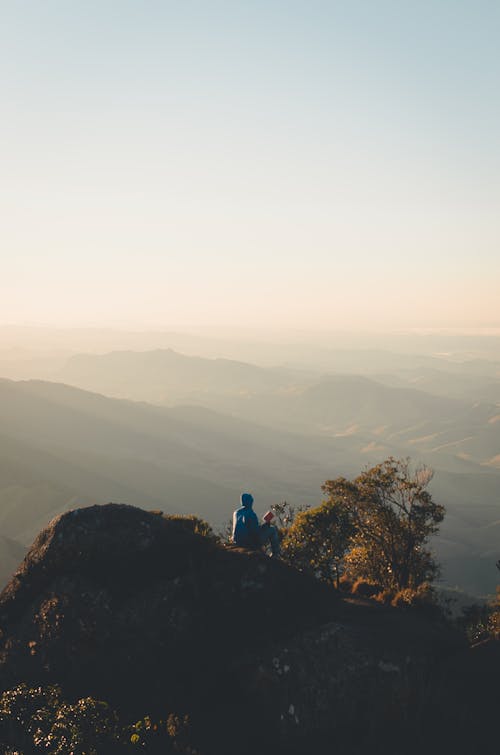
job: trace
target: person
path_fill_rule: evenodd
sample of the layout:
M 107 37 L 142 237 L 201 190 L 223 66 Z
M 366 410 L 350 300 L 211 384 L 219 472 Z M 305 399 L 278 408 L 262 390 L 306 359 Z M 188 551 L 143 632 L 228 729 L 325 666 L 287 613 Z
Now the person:
M 265 546 L 270 545 L 273 557 L 278 557 L 280 552 L 279 539 L 277 528 L 271 524 L 274 518 L 273 512 L 269 511 L 264 515 L 262 524 L 259 525 L 258 517 L 253 509 L 253 496 L 249 493 L 243 493 L 241 496 L 241 507 L 233 512 L 233 517 L 232 538 L 234 543 L 241 547 L 258 550 Z

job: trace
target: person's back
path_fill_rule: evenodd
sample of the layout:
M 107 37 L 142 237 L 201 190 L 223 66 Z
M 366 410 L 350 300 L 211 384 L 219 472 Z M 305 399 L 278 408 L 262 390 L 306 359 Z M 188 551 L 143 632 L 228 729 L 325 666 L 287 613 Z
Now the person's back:
M 241 507 L 233 512 L 233 518 L 232 539 L 235 544 L 241 547 L 260 550 L 268 545 L 271 547 L 273 557 L 278 557 L 280 552 L 279 536 L 276 528 L 270 523 L 274 520 L 274 515 L 272 511 L 268 511 L 263 518 L 263 524 L 259 524 L 258 518 L 252 507 L 253 505 L 253 495 L 244 492 L 241 496 Z
M 233 517 L 233 524 L 232 537 L 235 544 L 242 547 L 253 548 L 258 546 L 258 538 L 259 524 L 257 516 L 253 510 L 253 497 L 248 493 L 241 494 L 241 507 L 234 512 Z

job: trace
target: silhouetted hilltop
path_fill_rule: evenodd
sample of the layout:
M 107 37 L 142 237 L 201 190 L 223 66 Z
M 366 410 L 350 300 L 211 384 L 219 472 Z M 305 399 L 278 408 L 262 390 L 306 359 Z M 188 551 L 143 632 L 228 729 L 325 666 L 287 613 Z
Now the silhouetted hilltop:
M 198 663 L 205 667 L 211 654 L 231 657 L 231 646 L 243 641 L 248 649 L 265 639 L 270 642 L 329 615 L 333 609 L 333 597 L 318 583 L 311 581 L 282 564 L 273 563 L 262 556 L 216 545 L 212 540 L 193 531 L 190 518 L 165 517 L 133 507 L 111 504 L 72 511 L 55 518 L 39 535 L 18 571 L 0 597 L 0 622 L 5 637 L 11 637 L 3 662 L 3 672 L 15 682 L 19 679 L 35 682 L 62 681 L 76 692 L 86 687 L 90 693 L 106 697 L 142 700 L 154 705 L 158 693 L 178 701 L 180 687 L 187 687 L 186 674 L 195 673 Z
M 197 531 L 197 519 L 186 517 L 168 517 L 123 505 L 112 504 L 75 510 L 57 517 L 41 532 L 14 577 L 0 596 L 0 670 L 3 690 L 25 681 L 30 686 L 58 683 L 71 700 L 88 695 L 105 700 L 133 721 L 144 715 L 189 714 L 194 742 L 200 753 L 211 753 L 240 752 L 306 752 L 334 737 L 344 747 L 338 752 L 354 752 L 380 729 L 385 732 L 379 742 L 388 750 L 387 725 L 395 735 L 402 724 L 421 738 L 426 710 L 434 705 L 433 692 L 448 683 L 449 670 L 466 652 L 451 629 L 417 614 L 382 607 L 368 601 L 347 599 L 321 583 L 263 555 L 221 545 Z M 441 699 L 439 717 L 446 717 L 446 706 Z M 432 728 L 436 724 L 432 718 L 424 722 Z M 377 742 L 370 744 L 371 752 L 377 752 Z

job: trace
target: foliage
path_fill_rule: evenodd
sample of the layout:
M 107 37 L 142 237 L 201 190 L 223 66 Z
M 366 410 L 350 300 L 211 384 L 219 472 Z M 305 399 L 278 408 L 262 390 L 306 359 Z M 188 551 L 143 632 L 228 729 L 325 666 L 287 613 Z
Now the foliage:
M 274 504 L 270 507 L 276 518 L 278 527 L 281 529 L 284 535 L 286 531 L 293 524 L 298 514 L 308 510 L 310 507 L 308 504 L 296 506 L 285 501 L 282 502 Z
M 165 755 L 170 752 L 186 755 L 197 755 L 198 750 L 194 748 L 190 742 L 191 736 L 190 717 L 171 714 L 164 720 L 154 721 L 151 717 L 147 716 L 137 722 L 128 729 L 129 740 L 135 751 L 147 749 L 147 752 Z
M 380 585 L 377 584 L 363 578 L 358 578 L 352 586 L 352 594 L 362 597 L 374 597 L 379 593 L 381 589 Z
M 3 693 L 0 699 L 0 740 L 5 752 L 10 752 L 12 747 L 20 747 L 28 752 L 45 752 L 51 755 L 64 755 L 71 752 L 77 755 L 95 755 L 104 751 L 111 754 L 122 752 L 122 744 L 121 731 L 116 713 L 110 709 L 107 703 L 97 701 L 89 697 L 70 704 L 61 699 L 61 691 L 58 687 L 36 688 L 29 688 L 24 683 Z
M 210 524 L 205 520 L 195 515 L 190 515 L 170 514 L 164 516 L 170 521 L 178 523 L 190 532 L 207 538 L 215 542 L 219 540 L 219 538 L 215 533 Z
M 386 588 L 377 593 L 372 597 L 375 601 L 383 605 L 390 606 L 395 597 L 395 593 L 394 590 Z
M 422 583 L 415 589 L 409 587 L 400 590 L 396 590 L 389 588 L 381 588 L 381 586 L 362 578 L 360 578 L 353 583 L 351 591 L 353 595 L 370 598 L 383 605 L 395 607 L 403 609 L 409 609 L 427 614 L 429 617 L 442 619 L 446 618 L 446 612 L 439 603 L 434 589 L 430 583 Z
M 44 690 L 40 688 L 29 689 L 26 684 L 22 684 L 11 690 L 4 692 L 0 698 L 0 744 L 5 752 L 13 752 L 11 746 L 19 747 L 21 751 L 33 746 L 35 736 L 48 729 L 50 717 L 59 700 L 59 689 L 55 687 L 50 687 Z
M 408 589 L 417 590 L 420 585 L 431 582 L 438 574 L 438 567 L 426 545 L 431 535 L 436 533 L 444 515 L 444 507 L 435 503 L 426 488 L 432 477 L 431 471 L 424 467 L 412 471 L 408 460 L 397 460 L 391 457 L 382 463 L 365 471 L 352 481 L 342 478 L 326 481 L 322 487 L 328 498 L 318 507 L 295 513 L 285 502 L 273 508 L 286 527 L 282 547 L 283 557 L 293 565 L 339 587 L 341 577 L 348 577 L 352 583 L 359 579 L 370 586 L 370 594 L 386 589 L 395 592 Z
M 231 516 L 230 518 L 225 521 L 223 525 L 218 528 L 217 533 L 218 540 L 223 544 L 228 545 L 233 543 L 232 536 L 233 524 L 233 520 Z
M 381 590 L 382 580 L 373 567 L 373 551 L 370 552 L 365 546 L 359 545 L 353 545 L 345 556 L 344 563 L 346 574 L 350 579 L 353 584 L 359 581 L 369 582 L 371 584 L 377 584 Z
M 355 530 L 351 548 L 345 559 L 345 567 L 350 576 L 363 578 L 379 584 L 383 587 L 399 590 L 407 588 L 416 589 L 421 583 L 433 581 L 439 569 L 427 547 L 429 537 L 438 531 L 438 526 L 444 516 L 444 507 L 434 502 L 429 492 L 425 489 L 432 478 L 432 472 L 426 467 L 411 471 L 409 460 L 397 460 L 391 457 L 378 465 L 365 471 L 352 481 L 342 478 L 326 481 L 322 488 L 328 496 L 327 503 L 342 509 Z
M 345 507 L 333 500 L 325 502 L 316 508 L 299 512 L 293 523 L 286 532 L 282 545 L 283 558 L 302 570 L 313 574 L 319 578 L 328 582 L 334 582 L 338 588 L 342 569 L 343 560 L 354 531 L 351 517 Z
M 447 615 L 443 607 L 439 605 L 434 588 L 430 583 L 424 582 L 419 585 L 416 589 L 409 588 L 405 588 L 396 592 L 390 603 L 393 607 L 416 610 L 420 613 L 426 614 L 431 617 L 446 619 Z
M 339 583 L 339 588 L 343 591 L 347 593 L 351 593 L 353 585 L 353 581 L 348 575 L 344 573 L 340 578 Z
M 164 720 L 153 721 L 149 715 L 132 725 L 122 725 L 116 712 L 111 709 L 107 703 L 89 697 L 81 699 L 72 704 L 62 699 L 60 687 L 29 688 L 25 683 L 3 693 L 0 698 L 0 751 L 10 755 L 43 752 L 52 755 L 115 755 L 143 750 L 153 754 L 177 753 L 181 755 L 197 755 L 197 751 L 190 743 L 190 723 L 188 717 L 171 714 Z
M 500 584 L 496 591 L 496 598 L 488 604 L 481 605 L 475 604 L 467 607 L 464 611 L 461 623 L 468 639 L 471 644 L 475 644 L 488 639 L 500 639 Z
M 108 704 L 89 697 L 77 701 L 74 705 L 63 702 L 58 709 L 49 731 L 45 736 L 41 735 L 33 737 L 36 745 L 41 746 L 48 752 L 58 755 L 63 755 L 69 752 L 81 752 L 87 755 L 95 755 L 99 752 L 98 747 L 102 749 L 104 745 L 111 751 L 116 750 L 120 737 L 117 714 L 109 709 Z
M 490 616 L 489 625 L 489 631 L 492 637 L 496 639 L 500 639 L 500 586 L 498 586 L 496 592 L 496 599 L 492 605 L 492 611 Z

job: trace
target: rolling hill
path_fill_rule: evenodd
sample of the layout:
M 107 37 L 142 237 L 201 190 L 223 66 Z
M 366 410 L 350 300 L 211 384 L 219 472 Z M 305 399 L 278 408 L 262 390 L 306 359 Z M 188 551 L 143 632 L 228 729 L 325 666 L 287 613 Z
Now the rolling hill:
M 264 507 L 291 494 L 296 502 L 319 500 L 319 485 L 327 476 L 348 465 L 347 455 L 339 443 L 314 440 L 307 444 L 298 436 L 265 428 L 200 408 L 191 407 L 168 409 L 113 399 L 57 384 L 32 381 L 18 382 L 0 381 L 0 411 L 2 418 L 0 448 L 3 470 L 0 498 L 0 519 L 7 534 L 27 540 L 51 514 L 71 506 L 113 500 L 172 511 L 195 512 L 221 523 L 229 516 L 242 489 L 251 488 Z
M 391 453 L 402 455 L 409 451 L 416 462 L 427 461 L 437 470 L 431 487 L 436 499 L 447 507 L 447 516 L 435 546 L 444 566 L 445 581 L 476 593 L 491 591 L 495 584 L 500 512 L 498 495 L 500 475 L 497 469 L 453 454 L 453 440 L 448 449 L 426 451 L 426 443 L 410 444 L 424 421 L 452 435 L 464 432 L 458 421 L 488 428 L 491 437 L 476 435 L 468 443 L 478 445 L 477 454 L 484 453 L 483 443 L 495 444 L 500 423 L 488 424 L 488 406 L 471 407 L 452 400 L 445 401 L 423 393 L 380 386 L 374 381 L 336 376 L 280 400 L 246 399 L 249 420 L 197 406 L 164 407 L 112 398 L 61 384 L 38 381 L 0 381 L 0 526 L 3 535 L 26 545 L 54 514 L 78 506 L 115 501 L 171 512 L 197 513 L 219 526 L 228 520 L 241 491 L 249 488 L 255 495 L 258 512 L 283 499 L 295 504 L 317 504 L 321 498 L 320 486 L 326 478 L 356 475 L 364 466 L 376 463 Z M 383 431 L 373 424 L 381 421 L 377 412 L 387 421 Z M 328 432 L 318 425 L 329 423 Z M 301 429 L 292 433 L 290 425 Z

